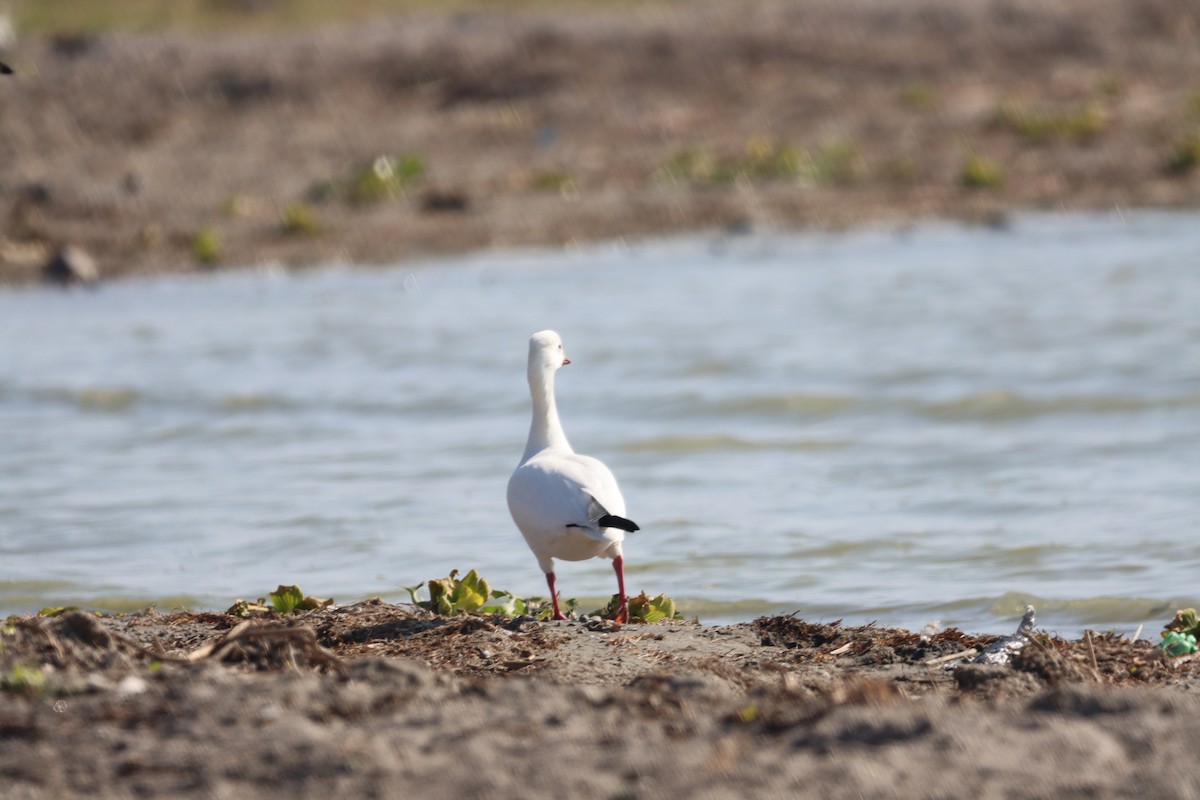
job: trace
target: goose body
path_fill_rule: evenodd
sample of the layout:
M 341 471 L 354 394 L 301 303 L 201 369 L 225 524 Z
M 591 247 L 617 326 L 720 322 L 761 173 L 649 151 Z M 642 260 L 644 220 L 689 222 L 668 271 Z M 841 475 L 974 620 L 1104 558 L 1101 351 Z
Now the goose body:
M 626 532 L 638 531 L 638 526 L 624 516 L 627 509 L 616 480 L 609 468 L 596 458 L 575 453 L 565 437 L 557 411 L 554 390 L 555 371 L 568 363 L 559 335 L 552 331 L 542 331 L 530 337 L 528 375 L 533 407 L 533 416 L 526 448 L 508 484 L 507 499 L 511 515 L 544 572 L 551 593 L 555 619 L 562 619 L 555 588 L 554 559 L 577 561 L 598 557 L 612 559 L 618 581 L 619 607 L 615 619 L 627 620 L 627 600 L 624 585 L 622 544 Z

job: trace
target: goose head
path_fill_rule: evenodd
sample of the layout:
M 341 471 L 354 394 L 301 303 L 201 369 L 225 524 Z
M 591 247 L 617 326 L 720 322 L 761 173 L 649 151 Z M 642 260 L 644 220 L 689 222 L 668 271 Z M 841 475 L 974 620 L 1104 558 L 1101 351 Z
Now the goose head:
M 557 369 L 571 362 L 565 355 L 561 338 L 555 331 L 545 330 L 534 334 L 530 340 L 528 362 L 528 369 L 530 378 L 553 374 Z

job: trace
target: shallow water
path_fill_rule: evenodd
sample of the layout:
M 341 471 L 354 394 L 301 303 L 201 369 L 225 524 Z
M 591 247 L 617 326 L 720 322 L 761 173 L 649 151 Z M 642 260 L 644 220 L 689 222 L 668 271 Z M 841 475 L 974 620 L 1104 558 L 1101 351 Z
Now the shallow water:
M 559 405 L 571 443 L 613 467 L 640 531 L 626 543 L 631 588 L 670 593 L 704 621 L 741 620 L 769 612 L 919 627 L 935 620 L 975 631 L 1008 631 L 1032 601 L 1044 627 L 1070 635 L 1086 627 L 1155 633 L 1179 605 L 1200 605 L 1200 217 L 1142 213 L 1131 217 L 1031 216 L 1004 231 L 936 223 L 903 232 L 688 238 L 568 252 L 495 253 L 381 270 L 335 268 L 297 273 L 272 270 L 118 283 L 94 292 L 12 291 L 0 295 L 0 613 L 73 603 L 109 609 L 227 606 L 287 583 L 346 602 L 374 595 L 403 601 L 404 586 L 473 566 L 502 588 L 541 595 L 543 578 L 507 514 L 504 489 L 527 433 L 526 339 L 542 327 L 560 331 L 573 364 L 558 374 Z M 560 589 L 568 596 L 599 598 L 615 590 L 607 561 L 560 565 Z

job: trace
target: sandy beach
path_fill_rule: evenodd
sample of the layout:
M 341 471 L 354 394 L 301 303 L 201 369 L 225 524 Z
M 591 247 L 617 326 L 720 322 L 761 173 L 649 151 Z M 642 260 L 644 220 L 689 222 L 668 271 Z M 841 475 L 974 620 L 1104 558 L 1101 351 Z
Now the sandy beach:
M 250 620 L 219 613 L 143 613 L 111 618 L 72 611 L 57 617 L 9 619 L 0 656 L 6 691 L 0 693 L 0 766 L 6 776 L 4 798 L 112 797 L 590 797 L 1195 797 L 1200 789 L 1190 755 L 1200 733 L 1197 661 L 1167 658 L 1148 641 L 1098 634 L 1071 643 L 1039 633 L 1007 666 L 985 666 L 955 661 L 995 641 L 950 629 L 926 635 L 874 627 L 846 627 L 778 616 L 720 628 L 686 623 L 617 626 L 599 619 L 551 623 L 480 616 L 438 617 L 422 609 L 370 600 L 339 608 Z
M 388 263 L 447 252 L 652 236 L 676 231 L 818 229 L 946 217 L 999 224 L 1012 209 L 1194 208 L 1200 199 L 1200 114 L 1195 85 L 1180 77 L 1200 73 L 1200 11 L 1194 3 L 1064 0 L 1043 3 L 855 0 L 847 3 L 722 2 L 415 14 L 302 30 L 86 34 L 23 38 L 6 58 L 17 72 L 0 83 L 0 281 L 29 282 L 58 247 L 75 244 L 91 255 L 102 277 L 269 264 Z

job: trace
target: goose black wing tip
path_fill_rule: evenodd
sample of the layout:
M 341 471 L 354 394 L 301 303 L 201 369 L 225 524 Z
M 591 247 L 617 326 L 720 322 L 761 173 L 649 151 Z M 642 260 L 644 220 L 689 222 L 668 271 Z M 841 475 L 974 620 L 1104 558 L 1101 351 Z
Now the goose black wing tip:
M 639 526 L 631 520 L 613 515 L 607 514 L 596 520 L 601 527 L 606 527 L 617 528 L 627 532 L 634 532 L 640 530 Z

